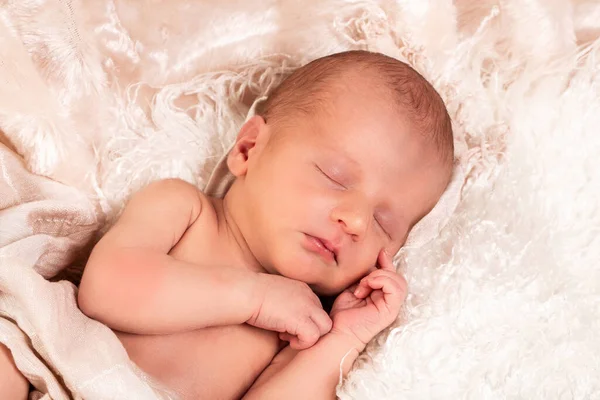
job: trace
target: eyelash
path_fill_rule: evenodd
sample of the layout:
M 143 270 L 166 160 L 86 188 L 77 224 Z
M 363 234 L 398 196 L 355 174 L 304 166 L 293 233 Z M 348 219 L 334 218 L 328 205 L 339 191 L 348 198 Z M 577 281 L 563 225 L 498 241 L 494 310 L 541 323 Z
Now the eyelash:
M 315 165 L 315 166 L 320 173 L 333 183 L 345 189 L 346 189 L 346 187 L 331 177 L 326 173 L 316 164 Z
M 329 180 L 335 184 L 345 189 L 346 187 L 331 177 L 326 173 L 316 164 L 315 165 L 316 169 L 324 176 Z M 380 228 L 386 235 L 390 240 L 392 240 L 391 236 L 379 221 L 375 216 L 373 218 Z
M 376 217 L 374 217 L 374 219 L 375 221 L 382 230 L 388 237 L 391 241 L 392 240 L 391 236 L 387 231 L 382 225 Z

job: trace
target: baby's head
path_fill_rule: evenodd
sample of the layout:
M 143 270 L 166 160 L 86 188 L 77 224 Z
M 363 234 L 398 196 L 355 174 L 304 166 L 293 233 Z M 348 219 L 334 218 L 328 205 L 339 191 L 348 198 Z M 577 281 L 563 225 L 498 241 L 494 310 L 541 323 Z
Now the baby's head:
M 226 196 L 234 208 L 232 215 L 252 254 L 267 271 L 306 282 L 319 294 L 336 294 L 376 268 L 378 254 L 383 249 L 392 256 L 401 248 L 411 228 L 435 206 L 450 180 L 453 163 L 453 139 L 450 119 L 441 98 L 427 81 L 406 64 L 380 54 L 354 51 L 318 59 L 297 70 L 276 89 L 240 130 L 235 146 L 229 154 L 227 164 L 236 179 Z

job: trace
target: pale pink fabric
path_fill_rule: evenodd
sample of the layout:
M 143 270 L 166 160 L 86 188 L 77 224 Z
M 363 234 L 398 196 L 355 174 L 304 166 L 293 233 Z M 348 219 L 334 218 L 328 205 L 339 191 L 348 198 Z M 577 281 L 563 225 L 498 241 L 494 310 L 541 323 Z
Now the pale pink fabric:
M 51 278 L 72 262 L 81 250 L 86 248 L 99 226 L 93 204 L 79 191 L 47 178 L 35 175 L 28 171 L 20 158 L 6 146 L 0 143 L 0 341 L 10 349 L 18 368 L 36 388 L 36 393 L 31 394 L 32 398 L 57 399 L 81 398 L 90 399 L 154 399 L 158 397 L 144 378 L 130 362 L 123 347 L 109 328 L 86 317 L 77 309 L 75 285 L 66 281 L 52 282 L 44 278 Z
M 180 177 L 201 187 L 233 139 L 254 98 L 266 93 L 294 68 L 317 57 L 344 50 L 366 48 L 405 60 L 412 56 L 412 65 L 427 76 L 427 67 L 403 41 L 393 41 L 396 9 L 390 2 L 385 10 L 378 1 L 348 2 L 344 0 L 310 1 L 283 0 L 275 3 L 268 0 L 221 2 L 102 0 L 92 2 L 41 0 L 3 2 L 0 8 L 0 136 L 12 147 L 0 146 L 0 341 L 11 349 L 18 367 L 37 388 L 31 398 L 142 399 L 164 398 L 169 396 L 155 388 L 129 361 L 119 340 L 108 328 L 83 316 L 75 304 L 76 288 L 70 283 L 47 280 L 69 265 L 107 223 L 114 219 L 130 194 L 154 179 Z M 426 242 L 439 231 L 458 202 L 463 175 L 457 172 L 453 184 L 432 216 L 412 245 Z

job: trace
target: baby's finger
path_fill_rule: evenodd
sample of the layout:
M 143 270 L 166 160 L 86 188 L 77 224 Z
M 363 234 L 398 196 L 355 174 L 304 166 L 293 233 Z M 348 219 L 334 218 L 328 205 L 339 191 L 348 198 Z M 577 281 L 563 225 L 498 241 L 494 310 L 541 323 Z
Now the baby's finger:
M 380 289 L 386 294 L 392 294 L 397 292 L 401 292 L 403 288 L 402 282 L 400 279 L 396 279 L 395 280 L 396 276 L 384 275 L 378 275 L 371 278 L 367 281 L 370 287 L 374 290 Z
M 383 292 L 380 290 L 374 290 L 370 296 L 371 301 L 377 305 L 377 307 L 380 307 L 380 305 L 385 305 L 385 301 Z
M 300 326 L 296 335 L 298 340 L 298 347 L 293 347 L 299 349 L 305 349 L 310 347 L 316 343 L 320 337 L 319 329 L 309 316 L 304 322 L 301 327 Z M 294 345 L 294 340 L 289 343 Z
M 373 272 L 365 279 L 371 280 L 380 278 L 385 277 L 392 280 L 394 286 L 397 286 L 400 291 L 406 296 L 407 292 L 407 287 L 408 285 L 406 280 L 403 275 L 399 274 L 398 272 L 380 269 Z
M 302 345 L 301 345 L 297 337 L 293 336 L 289 342 L 290 349 L 291 348 L 295 350 L 303 350 L 308 348 Z
M 363 299 L 367 297 L 371 294 L 372 290 L 368 283 L 368 277 L 366 277 L 361 280 L 356 288 L 353 293 L 355 297 L 360 298 L 358 299 Z
M 318 296 L 313 292 L 312 291 L 310 298 L 313 304 L 320 308 L 322 308 L 322 305 L 320 300 Z
M 387 253 L 383 248 L 379 253 L 378 258 L 378 263 L 379 267 L 383 270 L 386 270 L 394 272 L 396 271 L 396 269 L 393 264 L 392 257 L 389 255 Z
M 295 339 L 295 336 L 288 334 L 290 333 L 284 332 L 283 333 L 279 333 L 279 338 L 281 341 L 290 342 L 291 342 L 294 337 Z
M 280 333 L 279 336 L 280 340 L 289 343 L 289 347 L 295 350 L 302 350 L 306 348 L 305 346 L 301 345 L 297 336 L 292 335 L 288 333 Z
M 393 279 L 390 276 L 381 275 L 370 278 L 368 281 L 369 286 L 374 290 L 382 290 L 384 297 L 384 301 L 388 304 L 392 305 L 399 304 L 404 300 L 404 291 L 402 286 L 397 280 Z
M 321 337 L 327 333 L 331 330 L 332 326 L 332 321 L 328 314 L 322 309 L 318 309 L 310 317 L 317 327 Z

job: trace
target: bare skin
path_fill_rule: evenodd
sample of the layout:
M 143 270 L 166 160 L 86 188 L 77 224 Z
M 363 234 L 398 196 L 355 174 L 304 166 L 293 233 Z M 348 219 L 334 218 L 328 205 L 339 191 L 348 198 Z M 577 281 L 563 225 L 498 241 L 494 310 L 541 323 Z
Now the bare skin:
M 134 362 L 146 372 L 187 399 L 229 399 L 240 398 L 283 346 L 283 342 L 279 340 L 278 333 L 261 329 L 245 324 L 216 326 L 165 335 L 143 335 L 121 332 L 116 332 Z M 213 206 L 219 204 L 219 200 L 208 200 L 204 212 L 207 218 L 198 220 L 188 228 L 177 244 L 169 253 L 174 259 L 194 264 L 241 265 L 240 259 L 231 256 L 233 247 L 227 245 L 231 238 L 227 238 L 223 231 L 224 227 L 217 228 L 220 217 Z M 213 232 L 206 232 L 207 225 L 215 228 Z M 207 258 L 207 254 L 214 254 L 215 257 Z
M 301 320 L 313 321 L 316 336 L 306 345 L 311 345 L 331 327 L 329 317 L 320 307 L 317 296 L 305 284 L 285 278 L 253 271 L 252 261 L 246 260 L 218 211 L 218 202 L 207 198 L 195 188 L 182 181 L 171 180 L 154 183 L 134 196 L 117 223 L 101 240 L 91 254 L 79 291 L 79 305 L 85 313 L 113 328 L 134 362 L 150 375 L 185 398 L 240 398 L 281 347 L 276 330 L 302 336 L 306 329 Z M 281 307 L 284 303 L 297 310 L 294 315 L 279 317 L 288 311 Z M 265 322 L 254 313 L 261 308 L 271 319 Z
M 29 383 L 19 371 L 15 364 L 9 349 L 0 343 L 0 378 L 0 398 L 5 399 L 23 400 L 28 398 L 28 393 Z
M 433 208 L 446 187 L 452 169 L 440 163 L 430 145 L 411 131 L 410 125 L 365 86 L 333 94 L 331 110 L 325 115 L 311 116 L 283 128 L 270 125 L 257 115 L 242 127 L 227 163 L 237 179 L 223 200 L 209 199 L 186 182 L 171 180 L 154 183 L 133 197 L 119 220 L 93 250 L 78 293 L 81 310 L 117 331 L 131 358 L 145 371 L 186 399 L 281 398 L 334 398 L 340 363 L 345 356 L 345 373 L 369 340 L 395 320 L 406 295 L 406 281 L 394 271 L 390 256 L 399 250 L 413 225 Z M 330 316 L 326 315 L 313 291 L 322 294 L 339 294 Z M 282 340 L 291 344 L 282 351 Z

